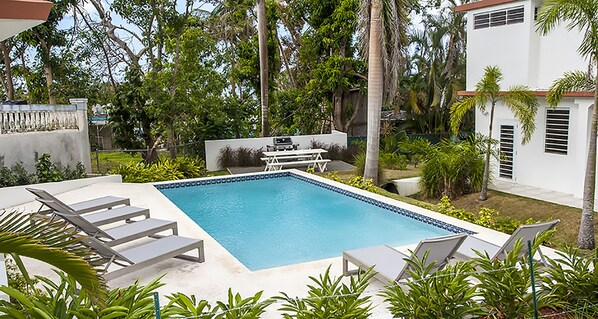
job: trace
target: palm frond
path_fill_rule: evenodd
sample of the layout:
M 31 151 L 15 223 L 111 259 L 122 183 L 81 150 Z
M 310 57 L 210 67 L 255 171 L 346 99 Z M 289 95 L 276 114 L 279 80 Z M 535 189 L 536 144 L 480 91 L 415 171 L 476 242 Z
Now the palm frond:
M 530 140 L 535 128 L 535 119 L 539 105 L 538 99 L 535 96 L 526 86 L 513 86 L 500 98 L 506 106 L 511 110 L 520 123 L 522 132 L 523 133 L 522 144 L 526 144 Z
M 58 221 L 49 221 L 33 220 L 32 215 L 15 212 L 5 212 L 0 212 L 0 253 L 15 254 L 32 258 L 49 264 L 71 275 L 89 295 L 102 304 L 107 294 L 105 283 L 98 275 L 98 271 L 87 262 L 93 257 L 91 251 L 75 237 L 76 234 L 71 231 L 62 223 Z
M 470 97 L 454 103 L 450 110 L 450 121 L 451 129 L 455 134 L 458 133 L 462 119 L 468 111 L 476 107 L 476 97 Z
M 537 30 L 545 35 L 555 28 L 559 23 L 566 22 L 568 30 L 577 29 L 581 31 L 585 30 L 582 42 L 577 51 L 582 55 L 588 57 L 598 54 L 598 40 L 595 33 L 598 29 L 598 7 L 595 0 L 546 0 L 538 14 L 537 26 Z
M 500 86 L 499 84 L 502 79 L 502 73 L 497 66 L 487 66 L 485 69 L 484 75 L 480 81 L 476 85 L 476 95 L 481 94 L 495 96 L 497 96 L 500 91 Z
M 563 77 L 554 81 L 550 88 L 546 98 L 549 105 L 555 107 L 556 107 L 563 97 L 565 93 L 579 91 L 595 91 L 595 83 L 589 74 L 582 71 L 569 71 L 564 73 Z

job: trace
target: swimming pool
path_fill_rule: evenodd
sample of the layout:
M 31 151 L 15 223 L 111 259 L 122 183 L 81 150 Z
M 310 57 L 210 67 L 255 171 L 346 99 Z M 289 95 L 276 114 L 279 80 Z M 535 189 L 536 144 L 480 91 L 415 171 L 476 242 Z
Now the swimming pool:
M 339 256 L 345 250 L 383 244 L 398 246 L 416 243 L 422 239 L 469 231 L 347 190 L 343 187 L 290 172 L 281 172 L 163 184 L 155 185 L 159 190 L 250 270 L 258 270 Z

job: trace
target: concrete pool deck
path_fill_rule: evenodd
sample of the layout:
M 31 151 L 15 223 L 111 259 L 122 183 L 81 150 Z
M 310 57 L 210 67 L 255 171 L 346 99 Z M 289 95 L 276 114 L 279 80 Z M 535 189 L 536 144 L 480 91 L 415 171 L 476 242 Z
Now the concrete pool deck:
M 283 291 L 290 296 L 307 297 L 308 285 L 313 283 L 308 276 L 318 277 L 331 265 L 331 275 L 338 277 L 342 276 L 342 260 L 340 251 L 338 257 L 257 271 L 250 271 L 200 227 L 188 217 L 151 184 L 105 183 L 98 183 L 56 195 L 60 199 L 69 203 L 106 195 L 129 197 L 132 205 L 150 209 L 151 217 L 178 221 L 179 235 L 204 239 L 206 260 L 203 264 L 176 259 L 171 259 L 107 282 L 111 288 L 128 286 L 140 278 L 141 284 L 146 283 L 161 275 L 165 275 L 160 281 L 166 285 L 158 289 L 162 305 L 167 302 L 166 296 L 176 292 L 195 295 L 200 299 L 206 299 L 212 303 L 217 300 L 226 300 L 228 287 L 245 298 L 250 297 L 259 291 L 264 291 L 263 298 L 274 296 Z M 489 241 L 504 240 L 508 235 L 472 224 L 388 198 L 344 185 L 335 185 L 412 211 L 433 218 L 476 232 L 475 236 Z M 47 276 L 54 276 L 47 265 L 30 261 L 28 270 L 32 273 Z M 372 279 L 367 295 L 374 295 L 372 299 L 375 305 L 381 304 L 382 299 L 374 293 L 385 285 L 381 282 Z M 392 318 L 391 314 L 381 305 L 373 310 L 372 318 Z M 271 305 L 261 318 L 280 318 L 279 314 L 275 311 L 280 305 Z M 39 209 L 39 204 L 33 202 L 19 206 L 20 210 L 30 211 Z M 295 172 L 322 181 L 330 183 L 327 179 L 301 172 Z M 400 247 L 401 251 L 414 247 L 417 243 L 407 247 Z M 348 276 L 343 282 L 349 282 Z

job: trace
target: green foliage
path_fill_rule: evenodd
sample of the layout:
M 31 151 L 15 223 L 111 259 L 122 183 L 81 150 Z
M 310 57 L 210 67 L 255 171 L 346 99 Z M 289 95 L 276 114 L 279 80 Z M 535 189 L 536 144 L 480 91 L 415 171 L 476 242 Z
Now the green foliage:
M 415 154 L 420 154 L 423 158 L 423 164 L 420 183 L 423 197 L 434 197 L 447 196 L 451 198 L 461 195 L 479 191 L 482 185 L 484 166 L 484 160 L 481 148 L 481 140 L 477 139 L 472 139 L 458 143 L 453 142 L 446 140 L 441 141 L 439 144 L 433 145 L 426 141 L 418 138 L 414 141 L 406 144 L 406 148 Z
M 229 288 L 228 293 L 228 298 L 226 302 L 222 301 L 216 301 L 217 308 L 221 313 L 215 316 L 216 319 L 255 319 L 260 318 L 260 315 L 264 312 L 266 307 L 271 304 L 272 300 L 259 301 L 261 297 L 262 293 L 261 291 L 250 297 L 243 299 L 239 293 L 233 295 L 232 289 Z
M 463 209 L 456 209 L 452 204 L 450 200 L 447 196 L 443 196 L 438 204 L 432 209 L 439 213 L 453 217 L 475 224 L 488 228 L 500 231 L 509 234 L 513 233 L 518 227 L 524 224 L 532 224 L 536 222 L 532 219 L 529 219 L 524 222 L 515 219 L 511 217 L 499 217 L 499 212 L 495 210 L 487 208 L 483 208 L 477 213 L 468 212 Z
M 530 267 L 527 261 L 526 255 L 520 258 L 519 256 L 524 244 L 519 239 L 515 244 L 513 250 L 507 253 L 504 259 L 491 259 L 486 255 L 478 252 L 479 258 L 474 259 L 474 264 L 479 271 L 473 275 L 480 282 L 477 286 L 480 294 L 483 298 L 482 305 L 488 312 L 490 317 L 495 318 L 528 318 L 533 316 L 533 295 L 531 289 L 531 284 Z M 555 299 L 548 291 L 542 294 L 538 294 L 537 301 L 539 308 L 548 307 L 553 307 L 555 304 Z M 542 268 L 535 262 L 533 267 L 536 278 L 542 277 Z M 539 244 L 542 240 L 537 240 L 532 249 L 531 254 L 535 253 Z
M 365 179 L 361 176 L 355 176 L 347 180 L 340 179 L 335 171 L 330 173 L 326 177 L 337 182 L 343 183 L 354 187 L 375 193 L 379 193 L 379 188 L 375 185 L 371 179 Z
M 546 275 L 541 277 L 543 290 L 548 291 L 553 295 L 562 303 L 566 310 L 571 310 L 598 303 L 598 250 L 594 250 L 591 255 L 584 257 L 581 254 L 579 249 L 568 245 L 561 248 L 556 252 L 560 258 L 553 259 L 546 257 L 550 266 L 546 270 Z
M 63 177 L 61 172 L 56 166 L 50 159 L 50 154 L 42 154 L 37 163 L 36 164 L 36 170 L 37 168 L 36 174 L 37 178 L 40 183 L 51 182 L 57 182 L 63 180 Z
M 282 312 L 282 317 L 286 319 L 317 319 L 340 318 L 365 319 L 370 317 L 372 308 L 370 296 L 364 296 L 363 294 L 369 284 L 369 280 L 376 274 L 371 269 L 355 277 L 351 277 L 349 285 L 342 283 L 342 277 L 334 278 L 330 276 L 330 267 L 328 267 L 324 274 L 319 276 L 319 278 L 310 277 L 314 284 L 308 285 L 309 289 L 307 298 L 293 298 L 282 292 L 280 296 L 273 298 L 276 300 L 283 301 L 283 305 L 278 309 Z
M 354 159 L 355 173 L 360 176 L 363 176 L 364 174 L 366 158 L 366 152 L 361 152 L 356 155 L 355 155 Z M 378 160 L 378 181 L 382 181 L 384 174 L 382 167 L 382 161 Z
M 11 168 L 5 167 L 0 168 L 0 187 L 6 187 L 22 185 L 26 185 L 35 183 L 36 179 L 36 175 L 27 173 L 24 167 L 19 163 L 15 163 Z
M 205 300 L 198 300 L 194 295 L 188 296 L 181 293 L 175 293 L 167 297 L 169 298 L 169 303 L 164 306 L 164 310 L 162 313 L 163 318 L 197 317 L 208 319 L 214 318 L 215 314 L 214 313 L 217 309 L 211 310 L 212 306 Z
M 426 266 L 427 252 L 422 260 L 414 256 L 407 261 L 410 267 L 408 272 L 411 276 L 405 284 L 406 287 L 399 283 L 387 286 L 381 294 L 389 305 L 388 308 L 395 318 L 415 319 L 458 318 L 465 318 L 470 316 L 483 314 L 480 305 L 473 300 L 478 294 L 475 286 L 471 285 L 468 278 L 473 270 L 470 262 L 458 262 L 453 265 L 449 265 L 434 272 L 435 261 Z
M 381 166 L 388 169 L 392 169 L 403 170 L 407 169 L 408 159 L 406 155 L 400 155 L 395 153 L 391 153 L 381 152 L 379 160 Z
M 120 174 L 124 182 L 137 183 L 164 181 L 191 178 L 197 178 L 206 174 L 204 160 L 197 160 L 193 158 L 183 157 L 179 157 L 174 160 L 170 159 L 162 159 L 159 161 L 151 164 L 139 163 L 134 163 L 122 164 L 111 170 L 110 173 L 115 174 Z

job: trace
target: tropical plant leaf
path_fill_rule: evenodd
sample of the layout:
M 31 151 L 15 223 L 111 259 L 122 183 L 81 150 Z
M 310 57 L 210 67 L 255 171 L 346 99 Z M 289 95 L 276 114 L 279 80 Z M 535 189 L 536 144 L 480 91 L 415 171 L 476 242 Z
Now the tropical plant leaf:
M 66 225 L 58 221 L 36 219 L 30 214 L 2 211 L 0 215 L 0 253 L 15 254 L 32 258 L 49 264 L 71 275 L 92 298 L 101 303 L 106 297 L 107 293 L 104 281 L 98 276 L 99 270 L 91 266 L 88 262 L 93 259 L 91 251 L 78 240 L 75 235 Z

